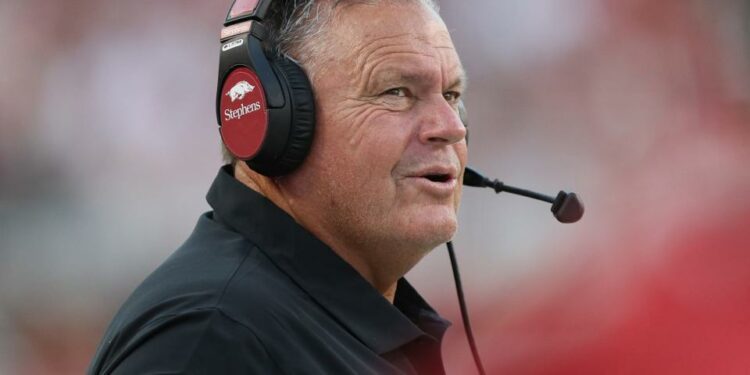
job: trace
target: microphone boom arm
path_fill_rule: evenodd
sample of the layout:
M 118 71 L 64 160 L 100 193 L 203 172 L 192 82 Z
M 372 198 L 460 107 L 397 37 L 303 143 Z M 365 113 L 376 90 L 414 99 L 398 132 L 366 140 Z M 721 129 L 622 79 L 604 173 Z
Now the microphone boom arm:
M 584 210 L 583 204 L 578 198 L 575 193 L 567 193 L 561 190 L 555 198 L 542 194 L 528 190 L 507 185 L 496 179 L 492 180 L 484 176 L 470 167 L 465 167 L 463 182 L 464 186 L 481 187 L 487 187 L 491 188 L 497 193 L 506 192 L 539 200 L 553 204 L 551 210 L 558 221 L 565 223 L 570 223 L 577 222 L 583 216 Z

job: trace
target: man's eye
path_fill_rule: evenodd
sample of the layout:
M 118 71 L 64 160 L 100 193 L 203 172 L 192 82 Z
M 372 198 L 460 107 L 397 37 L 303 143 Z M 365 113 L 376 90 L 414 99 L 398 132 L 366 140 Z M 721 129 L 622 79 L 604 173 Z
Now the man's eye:
M 390 95 L 400 97 L 405 97 L 409 96 L 409 91 L 405 88 L 401 87 L 399 88 L 394 88 L 387 90 L 382 94 L 385 95 Z
M 443 95 L 446 101 L 453 103 L 457 102 L 461 95 L 459 92 L 454 91 L 450 91 L 443 94 Z

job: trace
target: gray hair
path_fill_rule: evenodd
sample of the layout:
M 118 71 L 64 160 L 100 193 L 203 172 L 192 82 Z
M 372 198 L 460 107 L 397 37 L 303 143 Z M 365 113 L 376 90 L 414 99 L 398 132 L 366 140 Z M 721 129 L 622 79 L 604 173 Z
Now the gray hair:
M 438 13 L 439 8 L 434 0 L 279 0 L 271 2 L 264 24 L 268 28 L 269 34 L 263 45 L 267 56 L 279 58 L 284 56 L 298 63 L 311 79 L 315 71 L 316 56 L 323 56 L 327 47 L 324 43 L 313 43 L 314 40 L 319 39 L 337 7 L 355 4 L 373 4 L 383 1 L 400 1 L 421 3 Z M 222 143 L 223 161 L 233 164 L 236 160 Z

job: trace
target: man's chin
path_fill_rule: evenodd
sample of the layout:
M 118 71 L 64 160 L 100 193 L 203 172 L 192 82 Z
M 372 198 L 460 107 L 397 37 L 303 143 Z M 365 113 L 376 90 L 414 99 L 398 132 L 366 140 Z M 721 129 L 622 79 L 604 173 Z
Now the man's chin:
M 437 210 L 437 212 L 431 210 L 410 221 L 409 229 L 415 241 L 421 244 L 425 247 L 433 248 L 452 239 L 457 229 L 457 218 L 455 213 L 451 211 L 441 210 Z

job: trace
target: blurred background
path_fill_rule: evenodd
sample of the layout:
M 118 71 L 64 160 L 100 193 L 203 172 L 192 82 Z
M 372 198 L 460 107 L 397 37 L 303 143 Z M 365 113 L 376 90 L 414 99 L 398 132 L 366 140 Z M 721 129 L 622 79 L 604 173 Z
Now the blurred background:
M 488 374 L 750 374 L 750 129 L 750 3 L 744 0 L 490 0 L 442 1 L 441 9 L 469 75 L 470 165 L 506 182 L 555 195 L 559 189 L 576 191 L 586 204 L 586 216 L 577 224 L 559 225 L 542 202 L 466 188 L 456 244 L 474 329 Z M 209 209 L 203 198 L 221 162 L 214 110 L 220 26 L 230 1 L 179 0 L 7 0 L 0 5 L 0 374 L 78 374 L 84 371 L 110 318 L 137 284 L 186 239 L 199 215 Z M 474 374 L 444 247 L 437 249 L 408 275 L 431 303 L 454 323 L 444 343 L 444 357 L 449 374 Z

